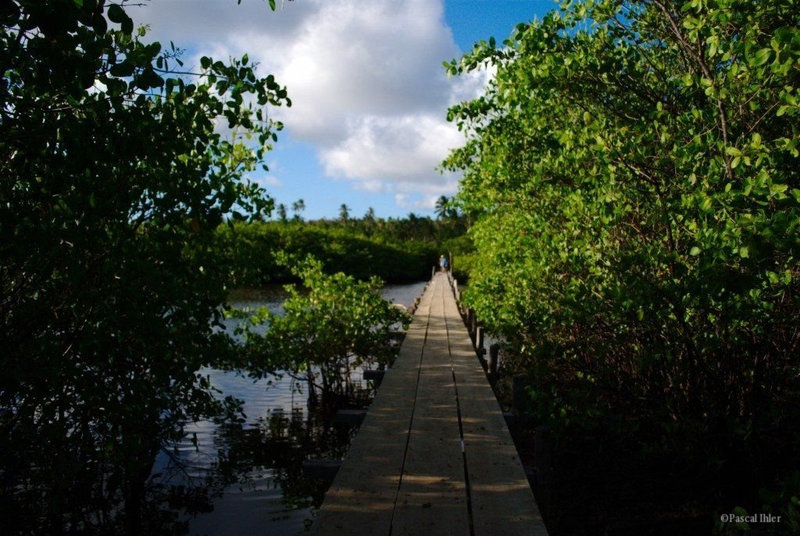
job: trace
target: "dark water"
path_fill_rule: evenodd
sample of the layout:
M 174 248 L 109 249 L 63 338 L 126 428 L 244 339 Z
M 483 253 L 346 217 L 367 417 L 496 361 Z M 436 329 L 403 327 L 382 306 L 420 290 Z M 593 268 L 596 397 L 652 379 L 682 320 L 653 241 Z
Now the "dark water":
M 310 525 L 315 507 L 321 502 L 327 483 L 304 477 L 301 468 L 303 458 L 335 459 L 343 457 L 353 432 L 350 428 L 325 426 L 316 414 L 309 411 L 303 382 L 286 375 L 280 378 L 254 380 L 238 373 L 209 369 L 204 372 L 222 396 L 231 395 L 243 401 L 244 421 L 240 425 L 223 427 L 211 422 L 196 422 L 188 428 L 188 438 L 178 447 L 178 465 L 161 458 L 157 465 L 164 466 L 181 465 L 181 472 L 169 472 L 169 479 L 183 479 L 188 483 L 205 483 L 220 496 L 213 497 L 213 511 L 190 517 L 189 534 L 215 536 L 293 535 L 305 532 Z M 278 287 L 233 295 L 230 304 L 238 308 L 255 308 L 266 305 L 272 312 L 280 312 L 284 292 Z M 384 297 L 409 308 L 424 289 L 425 282 L 386 286 L 383 291 Z M 226 319 L 226 328 L 232 331 L 237 321 Z

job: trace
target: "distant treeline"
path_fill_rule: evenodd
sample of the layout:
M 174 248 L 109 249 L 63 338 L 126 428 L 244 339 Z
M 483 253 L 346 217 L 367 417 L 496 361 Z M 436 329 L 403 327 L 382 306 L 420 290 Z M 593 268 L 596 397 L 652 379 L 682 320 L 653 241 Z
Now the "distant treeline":
M 437 263 L 439 255 L 449 253 L 460 255 L 469 249 L 469 243 L 463 239 L 464 225 L 456 218 L 441 218 L 419 217 L 413 214 L 401 219 L 383 219 L 373 218 L 306 221 L 296 220 L 285 221 L 241 222 L 220 225 L 216 232 L 211 261 L 217 269 L 225 271 L 232 287 L 251 287 L 292 280 L 289 269 L 276 263 L 274 252 L 282 251 L 302 257 L 309 253 L 320 259 L 328 272 L 344 272 L 361 280 L 376 275 L 388 283 L 416 281 L 430 277 L 431 268 Z

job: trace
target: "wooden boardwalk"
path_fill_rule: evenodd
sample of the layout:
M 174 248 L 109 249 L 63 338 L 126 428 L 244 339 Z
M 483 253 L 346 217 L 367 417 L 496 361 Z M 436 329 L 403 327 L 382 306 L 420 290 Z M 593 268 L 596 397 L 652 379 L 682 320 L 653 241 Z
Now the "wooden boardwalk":
M 314 522 L 313 532 L 318 536 L 337 535 L 437 536 L 442 535 L 498 536 L 509 535 L 547 535 L 546 530 L 502 414 L 461 320 L 448 280 L 444 274 L 437 273 L 425 290 L 394 365 L 388 371 Z

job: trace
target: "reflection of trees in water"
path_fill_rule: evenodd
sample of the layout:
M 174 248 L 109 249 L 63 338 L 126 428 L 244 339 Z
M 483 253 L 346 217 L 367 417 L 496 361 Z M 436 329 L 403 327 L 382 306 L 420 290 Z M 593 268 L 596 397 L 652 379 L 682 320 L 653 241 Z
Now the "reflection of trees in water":
M 304 476 L 302 466 L 304 460 L 311 458 L 340 459 L 345 455 L 353 432 L 352 428 L 334 425 L 323 412 L 312 412 L 306 415 L 300 409 L 287 414 L 282 412 L 269 413 L 265 418 L 260 418 L 257 426 L 228 425 L 220 428 L 218 441 L 222 446 L 216 469 L 223 481 L 229 484 L 238 482 L 245 487 L 264 472 L 271 472 L 271 478 L 282 488 L 285 504 L 292 509 L 319 506 L 329 483 Z
M 344 457 L 354 433 L 352 426 L 333 424 L 333 417 L 337 408 L 317 406 L 309 409 L 297 408 L 290 412 L 272 411 L 259 418 L 255 426 L 246 424 L 242 419 L 218 424 L 214 431 L 213 447 L 217 451 L 204 459 L 201 447 L 191 455 L 182 457 L 173 453 L 164 471 L 154 476 L 161 484 L 154 483 L 150 490 L 153 501 L 161 504 L 160 518 L 164 524 L 161 534 L 179 533 L 187 528 L 187 520 L 199 514 L 213 511 L 213 501 L 224 493 L 226 488 L 237 484 L 242 491 L 256 490 L 266 482 L 272 488 L 280 486 L 285 506 L 289 511 L 320 506 L 330 482 L 305 476 L 303 472 L 303 461 L 311 458 L 326 459 L 340 459 Z M 357 392 L 355 397 L 345 401 L 337 399 L 338 407 L 365 407 L 375 391 L 365 389 Z

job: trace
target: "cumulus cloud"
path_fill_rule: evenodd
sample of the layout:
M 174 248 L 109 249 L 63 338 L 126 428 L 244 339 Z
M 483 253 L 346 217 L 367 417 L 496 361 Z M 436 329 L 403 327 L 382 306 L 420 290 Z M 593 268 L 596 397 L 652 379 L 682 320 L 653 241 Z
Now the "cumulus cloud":
M 393 177 L 400 181 L 413 183 L 423 186 L 429 181 L 432 169 L 431 164 L 436 165 L 449 148 L 458 145 L 462 136 L 449 125 L 442 123 L 436 116 L 420 114 L 409 114 L 398 117 L 367 115 L 349 121 L 346 135 L 340 142 L 322 150 L 322 158 L 327 173 L 332 176 L 343 176 L 350 179 L 378 180 L 382 177 Z
M 126 8 L 136 24 L 143 24 L 149 27 L 148 36 L 163 43 L 173 41 L 178 46 L 186 48 L 190 47 L 202 51 L 220 45 L 238 55 L 246 51 L 232 46 L 239 36 L 258 35 L 268 35 L 273 41 L 274 49 L 257 51 L 265 59 L 280 51 L 281 45 L 291 40 L 305 19 L 319 7 L 305 0 L 285 3 L 283 8 L 273 13 L 268 9 L 266 0 L 244 0 L 238 5 L 236 0 L 151 0 L 146 3 L 130 5 Z
M 435 169 L 450 149 L 463 143 L 462 135 L 444 119 L 449 104 L 473 97 L 486 81 L 485 75 L 448 80 L 441 63 L 460 54 L 444 19 L 442 0 L 305 0 L 285 3 L 276 13 L 268 12 L 265 0 L 244 0 L 238 8 L 234 0 L 207 2 L 171 0 L 151 2 L 139 15 L 152 25 L 154 38 L 188 43 L 197 54 L 211 54 L 217 57 L 238 56 L 245 52 L 260 63 L 261 73 L 271 72 L 287 87 L 294 106 L 276 112 L 294 138 L 315 145 L 324 172 L 331 178 L 345 179 L 361 190 L 397 193 L 396 201 L 402 207 L 431 208 L 437 196 L 455 191 L 458 178 L 439 174 Z
M 308 17 L 277 70 L 280 77 L 289 87 L 296 106 L 286 118 L 298 134 L 324 142 L 328 133 L 341 133 L 347 119 L 357 116 L 395 116 L 424 110 L 432 114 L 441 114 L 448 98 L 449 89 L 441 67 L 442 58 L 455 56 L 458 52 L 448 28 L 443 24 L 441 6 L 438 2 L 427 0 L 394 1 L 390 0 L 365 2 L 356 0 L 326 1 L 319 11 Z

